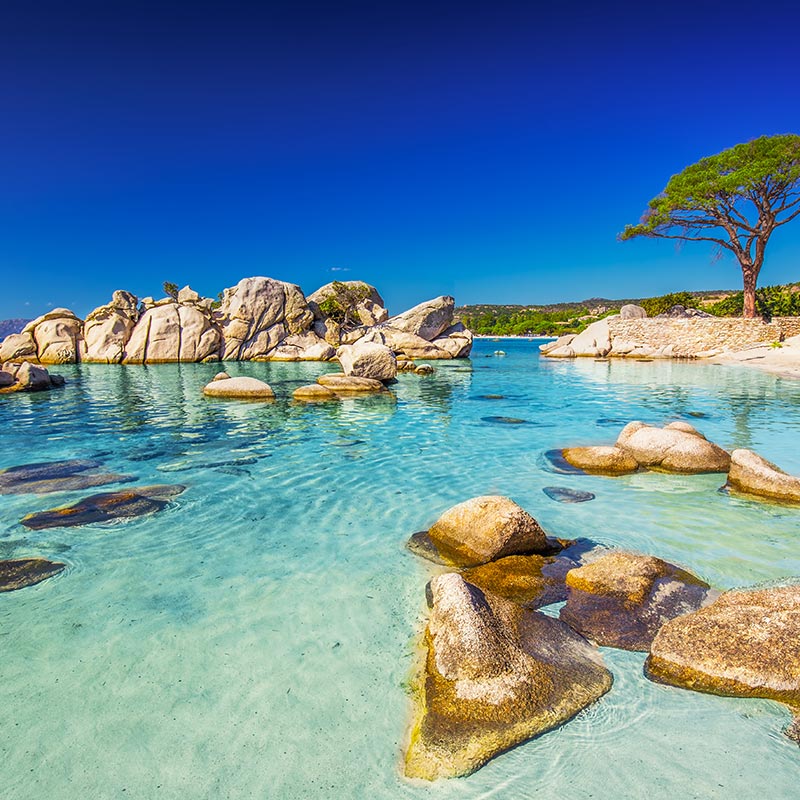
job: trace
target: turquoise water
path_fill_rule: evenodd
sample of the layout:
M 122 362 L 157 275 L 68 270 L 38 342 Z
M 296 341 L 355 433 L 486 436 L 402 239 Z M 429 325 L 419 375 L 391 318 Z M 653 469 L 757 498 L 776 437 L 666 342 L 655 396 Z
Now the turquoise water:
M 800 749 L 780 733 L 790 716 L 777 704 L 706 696 L 649 683 L 642 675 L 643 654 L 603 650 L 616 682 L 608 695 L 568 724 L 494 760 L 469 778 L 431 784 L 406 782 L 398 769 L 409 706 L 405 688 L 415 658 L 414 641 L 425 619 L 424 586 L 433 569 L 403 548 L 409 534 L 426 527 L 446 508 L 473 495 L 507 493 L 534 514 L 551 534 L 641 550 L 680 562 L 720 588 L 749 585 L 800 574 L 800 510 L 739 500 L 718 492 L 722 477 L 642 474 L 617 479 L 553 474 L 542 452 L 571 444 L 610 443 L 626 421 L 688 419 L 723 447 L 747 446 L 800 474 L 800 384 L 741 369 L 690 364 L 539 360 L 536 342 L 477 342 L 471 362 L 438 363 L 434 377 L 400 376 L 393 403 L 379 397 L 309 406 L 224 403 L 203 398 L 200 389 L 219 368 L 213 364 L 124 367 L 89 365 L 62 368 L 69 385 L 54 394 L 0 397 L 0 467 L 54 459 L 98 457 L 109 470 L 137 475 L 140 483 L 182 483 L 189 488 L 160 514 L 117 523 L 30 532 L 17 523 L 24 514 L 75 501 L 88 492 L 0 497 L 0 558 L 40 556 L 66 562 L 69 569 L 40 585 L 0 596 L 0 797 L 18 800 L 29 798 L 632 798 L 795 798 L 800 780 Z M 265 378 L 281 397 L 333 366 L 317 364 L 230 364 L 228 372 Z M 577 506 L 555 503 L 541 492 L 548 484 L 590 490 L 597 499 Z M 516 426 L 483 420 L 495 415 L 526 419 Z M 501 346 L 507 357 L 489 356 Z

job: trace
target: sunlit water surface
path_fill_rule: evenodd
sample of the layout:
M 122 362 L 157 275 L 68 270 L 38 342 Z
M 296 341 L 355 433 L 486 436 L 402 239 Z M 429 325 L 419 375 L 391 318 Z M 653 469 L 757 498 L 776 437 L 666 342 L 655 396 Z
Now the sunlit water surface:
M 542 452 L 571 444 L 610 443 L 628 419 L 657 423 L 686 418 L 724 447 L 752 447 L 788 470 L 800 474 L 800 384 L 741 369 L 674 363 L 567 362 L 539 360 L 537 342 L 477 342 L 471 361 L 439 363 L 434 377 L 400 376 L 393 403 L 379 397 L 303 407 L 281 399 L 272 405 L 210 401 L 199 390 L 218 369 L 216 365 L 66 366 L 67 387 L 51 394 L 0 398 L 1 465 L 97 456 L 109 470 L 137 475 L 139 483 L 182 483 L 188 489 L 160 514 L 112 524 L 29 532 L 17 522 L 24 514 L 75 501 L 91 492 L 0 497 L 0 558 L 39 556 L 67 562 L 68 570 L 35 587 L 0 595 L 0 795 L 4 798 L 446 798 L 796 798 L 800 784 L 800 749 L 780 734 L 789 714 L 775 703 L 713 697 L 656 685 L 642 677 L 643 654 L 603 650 L 616 683 L 608 695 L 563 727 L 504 754 L 468 778 L 428 784 L 405 781 L 399 768 L 408 710 L 407 684 L 425 615 L 424 586 L 433 571 L 403 547 L 410 533 L 427 527 L 445 508 L 474 495 L 508 494 L 534 514 L 551 534 L 640 550 L 682 563 L 719 588 L 759 584 L 800 573 L 800 510 L 739 500 L 719 492 L 722 476 L 684 477 L 645 473 L 617 479 L 553 474 Z M 228 372 L 265 378 L 282 398 L 333 366 L 316 364 L 230 364 Z M 577 506 L 553 502 L 541 490 L 548 484 L 591 490 L 597 499 Z M 527 420 L 513 425 L 484 419 L 504 416 Z

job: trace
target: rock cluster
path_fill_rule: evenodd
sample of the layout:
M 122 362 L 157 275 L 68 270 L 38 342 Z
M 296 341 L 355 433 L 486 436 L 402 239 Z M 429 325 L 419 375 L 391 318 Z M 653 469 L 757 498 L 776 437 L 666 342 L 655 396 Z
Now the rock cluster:
M 471 350 L 472 334 L 454 319 L 454 298 L 441 296 L 391 318 L 377 290 L 361 281 L 338 285 L 357 289 L 358 302 L 340 318 L 326 302 L 337 293 L 337 284 L 328 284 L 306 298 L 299 286 L 265 277 L 251 277 L 224 291 L 220 303 L 201 297 L 187 285 L 173 297 L 139 300 L 129 292 L 115 291 L 110 303 L 95 309 L 83 321 L 68 309 L 57 308 L 28 323 L 21 333 L 9 335 L 0 344 L 0 362 L 25 360 L 45 364 L 86 362 L 123 363 L 199 362 L 223 360 L 328 361 L 337 356 L 337 348 L 359 345 L 359 354 L 343 349 L 340 355 L 354 372 L 379 370 L 383 381 L 393 376 L 391 362 L 394 356 L 435 359 L 465 357 Z M 386 346 L 391 357 L 366 357 L 366 344 Z
M 624 427 L 614 446 L 595 446 L 566 448 L 559 452 L 564 461 L 579 470 L 589 473 L 608 475 L 622 475 L 643 468 L 686 474 L 727 472 L 731 462 L 730 454 L 717 445 L 709 441 L 690 424 L 680 421 L 672 422 L 661 428 L 648 425 L 640 421 L 633 421 Z
M 33 392 L 42 391 L 64 385 L 64 378 L 58 375 L 51 374 L 45 368 L 27 361 L 20 362 L 5 362 L 0 368 L 0 394 L 6 394 L 20 392 Z

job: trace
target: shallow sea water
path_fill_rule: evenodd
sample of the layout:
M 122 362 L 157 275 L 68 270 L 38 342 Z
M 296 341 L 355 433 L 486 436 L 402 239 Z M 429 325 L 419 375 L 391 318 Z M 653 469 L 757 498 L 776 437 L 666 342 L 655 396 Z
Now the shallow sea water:
M 430 784 L 403 780 L 399 766 L 409 707 L 406 689 L 425 617 L 424 586 L 435 570 L 405 550 L 406 539 L 455 503 L 479 494 L 506 493 L 530 511 L 551 534 L 640 550 L 682 563 L 721 589 L 764 583 L 800 574 L 800 510 L 737 499 L 719 492 L 723 477 L 644 474 L 615 479 L 552 473 L 544 451 L 573 444 L 610 443 L 630 418 L 659 424 L 685 418 L 724 447 L 751 447 L 791 472 L 800 473 L 800 384 L 742 369 L 692 364 L 539 360 L 537 342 L 480 340 L 470 361 L 438 363 L 434 377 L 400 376 L 393 402 L 372 398 L 317 405 L 231 403 L 205 399 L 199 389 L 219 370 L 217 365 L 112 366 L 86 365 L 60 368 L 69 384 L 52 394 L 0 398 L 0 467 L 67 458 L 97 458 L 111 471 L 135 474 L 140 484 L 181 483 L 188 489 L 158 515 L 108 524 L 30 532 L 17 522 L 26 514 L 75 501 L 95 491 L 0 497 L 0 558 L 42 556 L 68 563 L 68 570 L 38 586 L 0 595 L 0 797 L 5 798 L 408 798 L 795 798 L 800 784 L 800 749 L 780 733 L 790 715 L 776 703 L 708 696 L 653 684 L 642 677 L 643 654 L 603 649 L 616 683 L 608 695 L 561 728 L 512 750 L 467 778 Z M 229 373 L 264 378 L 283 396 L 333 367 L 329 364 L 228 364 Z M 541 491 L 551 485 L 591 491 L 597 499 L 583 504 L 557 504 Z M 497 417 L 523 419 L 527 424 L 507 424 Z

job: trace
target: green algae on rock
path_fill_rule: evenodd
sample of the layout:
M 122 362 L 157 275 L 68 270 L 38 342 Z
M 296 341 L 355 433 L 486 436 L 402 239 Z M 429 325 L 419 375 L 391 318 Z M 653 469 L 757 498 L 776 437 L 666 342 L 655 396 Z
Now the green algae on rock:
M 73 505 L 61 507 L 27 515 L 21 520 L 21 524 L 30 529 L 37 530 L 58 527 L 71 527 L 107 521 L 120 518 L 128 518 L 158 512 L 167 506 L 169 499 L 183 492 L 186 487 L 179 485 L 153 485 L 125 491 L 102 493 L 90 496 Z
M 478 589 L 453 572 L 431 581 L 432 606 L 425 637 L 427 654 L 414 699 L 416 705 L 405 757 L 405 775 L 426 780 L 467 775 L 503 751 L 561 725 L 610 689 L 613 680 L 596 648 L 559 621 L 538 612 L 526 610 L 509 601 Z
M 8 592 L 37 584 L 57 574 L 66 568 L 65 564 L 58 562 L 53 562 L 40 558 L 30 558 L 32 559 L 0 560 L 0 592 Z
M 566 573 L 567 602 L 560 612 L 560 619 L 580 633 L 600 645 L 630 650 L 646 651 L 662 625 L 670 619 L 697 610 L 707 599 L 710 587 L 697 577 L 675 565 L 651 556 L 621 551 L 613 551 Z

